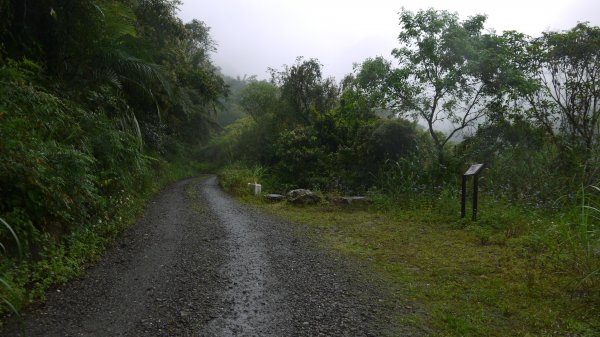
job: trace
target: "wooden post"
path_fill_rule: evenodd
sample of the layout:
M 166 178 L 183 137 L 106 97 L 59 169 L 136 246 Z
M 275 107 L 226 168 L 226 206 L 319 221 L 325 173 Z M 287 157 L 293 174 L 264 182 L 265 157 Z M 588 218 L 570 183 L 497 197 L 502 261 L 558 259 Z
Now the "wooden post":
M 477 174 L 474 175 L 473 192 L 473 209 L 472 220 L 476 222 L 478 203 L 478 179 L 479 175 Z
M 475 221 L 477 216 L 478 202 L 478 182 L 479 174 L 481 170 L 484 166 L 484 164 L 475 164 L 470 166 L 468 170 L 464 173 L 462 177 L 461 200 L 461 218 L 464 218 L 466 215 L 466 200 L 467 180 L 469 176 L 474 176 L 473 189 L 472 205 L 473 209 L 472 220 Z
M 466 194 L 467 186 L 466 188 L 467 181 L 467 177 L 468 176 L 464 175 L 462 177 L 462 184 L 461 203 L 461 218 L 464 218 L 466 214 Z

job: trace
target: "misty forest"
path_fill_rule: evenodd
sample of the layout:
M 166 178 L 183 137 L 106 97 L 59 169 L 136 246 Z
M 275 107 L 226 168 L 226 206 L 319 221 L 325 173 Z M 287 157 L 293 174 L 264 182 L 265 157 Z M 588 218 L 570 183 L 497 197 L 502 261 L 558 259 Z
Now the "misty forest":
M 301 224 L 306 236 L 325 251 L 358 263 L 393 289 L 389 298 L 402 302 L 401 309 L 388 313 L 395 326 L 411 327 L 421 335 L 460 336 L 595 336 L 600 332 L 600 28 L 582 21 L 568 30 L 540 32 L 535 38 L 516 31 L 497 32 L 485 28 L 487 15 L 466 16 L 438 9 L 398 10 L 397 47 L 385 55 L 356 61 L 353 72 L 342 78 L 325 77 L 320 61 L 305 54 L 268 70 L 268 79 L 222 73 L 210 57 L 219 47 L 202 18 L 185 23 L 177 17 L 179 2 L 175 0 L 0 0 L 0 318 L 9 321 L 44 303 L 48 293 L 83 276 L 138 219 L 154 195 L 174 181 L 216 173 L 221 188 L 244 205 Z M 461 218 L 461 184 L 465 170 L 477 163 L 485 164 L 478 174 L 478 210 L 476 220 L 471 216 L 473 179 L 467 180 L 466 216 Z M 270 201 L 265 195 L 284 195 L 295 189 L 309 189 L 316 197 L 305 205 Z M 248 183 L 262 184 L 260 194 L 249 190 Z

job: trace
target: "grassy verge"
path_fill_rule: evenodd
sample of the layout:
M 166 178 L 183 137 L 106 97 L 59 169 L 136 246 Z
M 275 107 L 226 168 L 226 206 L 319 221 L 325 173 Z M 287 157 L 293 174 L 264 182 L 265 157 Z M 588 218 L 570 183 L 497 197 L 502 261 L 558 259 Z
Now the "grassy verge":
M 371 269 L 386 278 L 395 290 L 395 295 L 413 309 L 411 314 L 398 318 L 402 324 L 409 324 L 431 335 L 446 336 L 596 336 L 600 330 L 600 289 L 597 278 L 588 277 L 590 268 L 582 271 L 579 267 L 585 254 L 576 243 L 579 238 L 570 217 L 529 212 L 484 199 L 480 208 L 481 219 L 477 222 L 458 221 L 457 202 L 450 195 L 426 203 L 395 204 L 389 200 L 380 200 L 368 209 L 348 209 L 327 204 L 298 208 L 285 203 L 268 204 L 243 192 L 243 187 L 234 187 L 236 181 L 245 182 L 241 177 L 248 176 L 249 171 L 222 171 L 222 184 L 227 190 L 236 192 L 241 199 L 264 210 L 309 226 L 311 235 L 327 249 L 333 249 L 351 258 L 367 261 Z
M 137 190 L 122 190 L 120 194 L 108 196 L 105 201 L 104 210 L 99 212 L 90 220 L 59 240 L 45 234 L 42 239 L 43 245 L 36 258 L 31 258 L 31 251 L 28 258 L 14 259 L 7 259 L 0 255 L 0 278 L 3 282 L 0 288 L 0 298 L 3 302 L 11 304 L 0 308 L 0 315 L 10 313 L 13 306 L 17 311 L 37 301 L 44 299 L 45 292 L 50 288 L 61 285 L 77 277 L 89 266 L 99 259 L 118 235 L 135 221 L 144 210 L 149 200 L 162 188 L 172 182 L 188 177 L 198 175 L 203 168 L 196 163 L 187 161 L 168 163 L 160 160 L 156 160 L 152 174 L 142 177 Z

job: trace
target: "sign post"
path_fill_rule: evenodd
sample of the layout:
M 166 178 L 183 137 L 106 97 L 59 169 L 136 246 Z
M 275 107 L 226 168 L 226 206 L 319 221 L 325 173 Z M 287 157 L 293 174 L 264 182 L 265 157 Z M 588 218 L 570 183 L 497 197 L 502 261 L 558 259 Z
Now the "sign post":
M 472 220 L 475 221 L 477 216 L 478 192 L 478 182 L 479 174 L 481 170 L 484 166 L 484 164 L 472 164 L 462 177 L 461 206 L 461 218 L 464 218 L 466 215 L 466 203 L 467 181 L 469 176 L 474 176 L 473 188 L 472 207 L 473 207 Z

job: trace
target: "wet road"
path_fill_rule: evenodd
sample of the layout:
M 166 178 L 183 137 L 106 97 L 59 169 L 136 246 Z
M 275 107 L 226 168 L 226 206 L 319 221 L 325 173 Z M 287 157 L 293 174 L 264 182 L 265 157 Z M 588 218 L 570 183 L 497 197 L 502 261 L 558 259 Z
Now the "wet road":
M 400 305 L 389 300 L 389 289 L 363 266 L 321 249 L 308 239 L 303 227 L 263 213 L 240 204 L 219 190 L 216 177 L 207 177 L 182 181 L 165 188 L 150 204 L 144 216 L 125 233 L 96 266 L 88 270 L 82 278 L 49 293 L 46 304 L 25 313 L 22 325 L 27 336 L 357 336 L 412 335 L 392 323 L 400 312 Z M 10 320 L 1 335 L 19 336 L 17 320 Z

